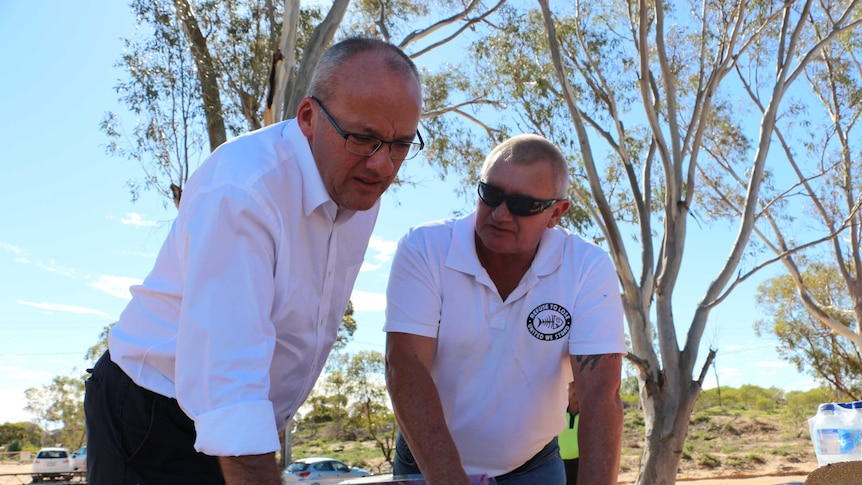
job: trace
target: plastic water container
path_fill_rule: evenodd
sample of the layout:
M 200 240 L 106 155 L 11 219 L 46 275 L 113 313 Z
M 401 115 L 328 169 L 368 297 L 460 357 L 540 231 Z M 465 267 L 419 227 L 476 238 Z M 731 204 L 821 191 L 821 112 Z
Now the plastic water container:
M 840 405 L 833 403 L 825 403 L 820 405 L 816 415 L 808 420 L 812 439 L 819 466 L 837 462 L 854 461 L 862 459 L 862 413 L 857 412 L 850 403 L 844 403 Z M 862 402 L 859 407 L 862 409 Z

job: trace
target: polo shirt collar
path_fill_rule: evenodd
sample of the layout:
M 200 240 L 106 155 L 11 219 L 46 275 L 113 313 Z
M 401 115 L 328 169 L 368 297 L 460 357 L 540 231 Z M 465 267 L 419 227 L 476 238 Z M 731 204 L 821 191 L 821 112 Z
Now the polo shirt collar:
M 331 219 L 347 220 L 353 216 L 355 210 L 340 209 L 328 194 L 310 148 L 308 140 L 304 135 L 299 127 L 296 119 L 290 119 L 282 131 L 282 136 L 291 147 L 302 179 L 302 200 L 304 216 L 308 217 L 320 207 Z
M 475 247 L 475 220 L 476 216 L 475 212 L 464 217 L 456 219 L 453 225 L 452 239 L 446 259 L 446 267 L 475 276 L 487 274 L 481 266 Z M 550 274 L 558 268 L 562 261 L 565 242 L 565 231 L 555 228 L 556 229 L 545 230 L 541 239 L 538 250 L 530 269 L 525 277 L 530 274 L 540 277 Z

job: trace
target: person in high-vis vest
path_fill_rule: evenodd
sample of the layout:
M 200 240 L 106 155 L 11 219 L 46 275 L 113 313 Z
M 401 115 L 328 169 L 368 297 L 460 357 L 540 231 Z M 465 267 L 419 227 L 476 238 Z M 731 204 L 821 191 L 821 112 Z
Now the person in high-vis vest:
M 566 479 L 566 485 L 575 485 L 577 481 L 579 457 L 578 435 L 579 405 L 577 395 L 575 391 L 574 383 L 570 382 L 568 386 L 568 400 L 569 402 L 566 414 L 566 426 L 558 438 L 561 456 L 565 467 Z

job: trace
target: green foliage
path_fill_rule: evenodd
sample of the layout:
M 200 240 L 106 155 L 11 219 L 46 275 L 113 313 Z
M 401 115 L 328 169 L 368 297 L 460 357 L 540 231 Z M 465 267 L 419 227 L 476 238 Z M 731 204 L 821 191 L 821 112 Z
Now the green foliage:
M 722 463 L 720 459 L 714 455 L 709 453 L 705 453 L 698 458 L 698 462 L 700 466 L 712 469 L 721 466 Z
M 93 365 L 104 353 L 108 348 L 108 338 L 111 329 L 115 326 L 116 322 L 114 322 L 103 328 L 99 335 L 97 343 L 88 349 L 85 359 Z
M 353 317 L 354 311 L 353 302 L 348 300 L 348 305 L 342 318 L 342 322 L 338 329 L 338 333 L 336 341 L 333 347 L 333 351 L 338 351 L 343 349 L 352 339 L 357 327 L 357 323 Z
M 22 449 L 22 444 L 20 439 L 16 438 L 10 442 L 9 443 L 6 447 L 6 451 L 10 452 L 14 452 L 21 451 Z
M 7 450 L 11 443 L 16 442 L 22 447 L 31 446 L 37 447 L 41 445 L 41 438 L 43 433 L 39 426 L 30 422 L 7 423 L 0 424 L 0 445 L 7 444 Z M 9 449 L 9 451 L 18 451 L 14 450 Z
M 378 351 L 363 351 L 353 354 L 337 352 L 330 355 L 324 374 L 318 382 L 312 395 L 306 403 L 307 412 L 296 421 L 297 430 L 294 436 L 298 446 L 304 444 L 306 439 L 321 438 L 347 441 L 358 440 L 372 440 L 386 461 L 391 461 L 396 426 L 384 380 L 384 356 Z
M 83 445 L 85 441 L 85 423 L 83 403 L 84 391 L 84 376 L 56 376 L 51 383 L 40 388 L 31 388 L 24 391 L 27 402 L 26 410 L 34 415 L 42 424 L 43 433 L 41 440 L 42 446 L 58 442 L 70 448 L 77 448 Z M 51 426 L 58 429 L 50 435 L 45 431 Z
M 754 328 L 758 335 L 774 335 L 778 340 L 778 353 L 782 359 L 792 364 L 801 372 L 806 372 L 832 388 L 838 395 L 850 400 L 862 400 L 862 356 L 854 344 L 821 324 L 804 306 L 799 296 L 797 286 L 789 275 L 784 275 L 764 281 L 758 288 L 757 302 L 762 312 L 771 317 L 756 322 Z M 852 313 L 841 310 L 854 307 L 842 285 L 843 280 L 835 268 L 821 263 L 811 263 L 801 274 L 813 297 L 833 319 L 855 331 L 855 323 Z

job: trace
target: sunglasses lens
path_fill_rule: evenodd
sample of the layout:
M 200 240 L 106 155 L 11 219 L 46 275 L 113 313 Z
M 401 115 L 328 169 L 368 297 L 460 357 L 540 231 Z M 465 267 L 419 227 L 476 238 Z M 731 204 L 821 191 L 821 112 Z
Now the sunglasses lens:
M 507 201 L 507 207 L 512 214 L 518 216 L 529 216 L 538 213 L 542 211 L 542 201 L 534 199 L 517 197 L 519 198 L 511 197 Z
M 530 197 L 514 195 L 507 195 L 500 189 L 484 182 L 478 182 L 478 193 L 482 201 L 487 205 L 491 207 L 497 207 L 505 200 L 508 211 L 513 215 L 518 216 L 530 216 L 538 214 L 544 211 L 553 205 L 556 199 L 548 200 L 537 199 Z
M 478 193 L 483 202 L 491 207 L 497 207 L 502 203 L 505 197 L 504 193 L 500 190 L 483 182 L 479 182 L 478 187 Z

